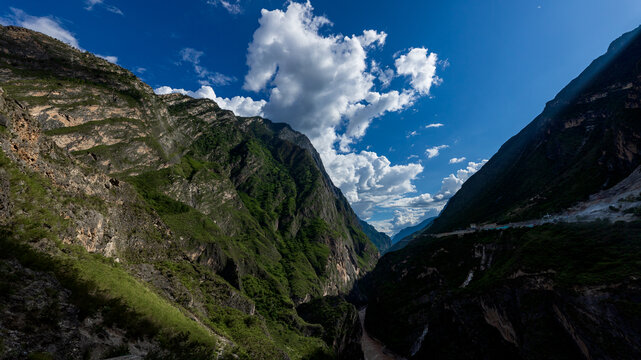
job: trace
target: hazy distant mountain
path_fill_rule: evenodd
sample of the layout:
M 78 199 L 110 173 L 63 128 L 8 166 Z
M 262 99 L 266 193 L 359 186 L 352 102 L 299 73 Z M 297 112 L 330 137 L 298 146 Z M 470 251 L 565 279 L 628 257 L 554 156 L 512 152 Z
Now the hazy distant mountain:
M 404 238 L 412 235 L 422 230 L 433 222 L 436 217 L 431 217 L 422 221 L 418 224 L 404 228 L 392 237 L 392 244 L 395 244 Z
M 403 229 L 392 238 L 393 245 L 385 252 L 396 251 L 403 248 L 408 244 L 424 230 L 431 225 L 436 217 L 431 217 L 414 226 L 405 228 Z
M 379 250 L 381 254 L 385 252 L 392 244 L 390 237 L 388 235 L 378 231 L 371 225 L 364 221 L 359 219 L 363 231 Z

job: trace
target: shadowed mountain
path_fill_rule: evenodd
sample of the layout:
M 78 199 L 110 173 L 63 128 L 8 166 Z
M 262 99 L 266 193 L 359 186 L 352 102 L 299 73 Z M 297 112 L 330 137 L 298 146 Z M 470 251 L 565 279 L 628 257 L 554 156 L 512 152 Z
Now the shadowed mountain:
M 402 229 L 401 231 L 392 237 L 392 246 L 386 251 L 396 251 L 401 249 L 405 247 L 410 242 L 424 231 L 432 224 L 436 217 L 432 217 L 424 220 L 418 224 L 413 226 Z
M 637 29 L 614 41 L 606 54 L 596 60 L 549 103 L 541 115 L 505 144 L 489 162 L 466 182 L 431 226 L 402 249 L 385 254 L 358 288 L 367 296 L 366 331 L 397 353 L 409 359 L 636 359 L 641 356 L 641 193 L 638 186 L 641 139 L 641 30 Z M 518 224 L 522 220 L 535 220 Z

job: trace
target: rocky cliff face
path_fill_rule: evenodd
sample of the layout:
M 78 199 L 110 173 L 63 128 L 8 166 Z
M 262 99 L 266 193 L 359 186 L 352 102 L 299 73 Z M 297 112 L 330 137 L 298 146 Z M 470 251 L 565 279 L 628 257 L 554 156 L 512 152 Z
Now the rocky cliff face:
M 497 359 L 635 359 L 641 355 L 640 268 L 641 240 L 639 176 L 641 133 L 641 116 L 639 112 L 641 41 L 641 28 L 616 39 L 605 55 L 596 60 L 558 95 L 532 123 L 505 144 L 489 162 L 466 182 L 430 227 L 401 250 L 387 253 L 359 287 L 361 294 L 367 294 L 366 330 L 396 352 L 410 359 Z M 507 222 L 505 226 L 487 224 L 482 230 L 467 228 L 473 223 L 479 224 Z M 516 228 L 508 223 L 529 219 L 541 219 Z M 463 227 L 466 231 L 448 232 Z
M 41 254 L 57 265 L 52 275 L 57 279 L 70 274 L 57 290 L 77 296 L 101 296 L 89 313 L 79 315 L 74 321 L 105 317 L 109 301 L 116 299 L 143 320 L 152 322 L 156 332 L 142 334 L 140 339 L 158 354 L 184 353 L 221 357 L 228 355 L 252 358 L 302 358 L 332 354 L 319 337 L 309 336 L 311 327 L 296 314 L 295 306 L 317 296 L 343 293 L 376 262 L 377 250 L 364 234 L 350 206 L 330 180 L 308 139 L 285 125 L 258 118 L 241 118 L 209 101 L 178 95 L 156 96 L 151 89 L 126 70 L 87 53 L 80 52 L 42 34 L 15 27 L 0 27 L 0 164 L 0 226 L 8 244 L 17 248 L 7 261 L 13 268 L 27 267 L 25 254 Z M 53 347 L 38 342 L 28 345 L 61 358 L 62 342 Z M 135 336 L 106 343 L 134 353 Z M 0 346 L 10 358 L 26 347 L 18 341 Z M 0 320 L 0 331 L 11 332 L 11 324 Z M 91 341 L 83 341 L 79 354 L 91 347 Z M 128 333 L 127 323 L 116 326 Z

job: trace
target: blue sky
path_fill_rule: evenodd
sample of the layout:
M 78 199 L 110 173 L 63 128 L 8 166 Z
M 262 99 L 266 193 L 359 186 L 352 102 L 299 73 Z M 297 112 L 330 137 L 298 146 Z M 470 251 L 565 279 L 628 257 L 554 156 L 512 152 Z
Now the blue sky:
M 0 7 L 0 22 L 31 27 L 60 38 L 76 46 L 106 57 L 131 70 L 159 92 L 177 91 L 210 98 L 246 116 L 257 112 L 275 121 L 286 122 L 311 137 L 335 183 L 342 189 L 359 215 L 390 234 L 436 213 L 462 183 L 498 150 L 500 145 L 531 121 L 566 83 L 576 76 L 617 37 L 641 24 L 641 3 L 635 0 L 378 1 L 313 1 L 309 3 L 287 3 L 271 0 L 209 0 L 140 2 L 119 0 L 61 1 L 10 0 Z

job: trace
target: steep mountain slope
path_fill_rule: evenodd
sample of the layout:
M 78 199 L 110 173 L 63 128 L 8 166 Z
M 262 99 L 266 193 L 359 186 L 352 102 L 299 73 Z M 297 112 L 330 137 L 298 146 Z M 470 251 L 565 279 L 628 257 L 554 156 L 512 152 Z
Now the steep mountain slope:
M 483 168 L 470 178 L 450 201 L 429 231 L 435 233 L 467 227 L 470 223 L 505 222 L 533 219 L 565 209 L 599 191 L 613 186 L 622 180 L 641 164 L 639 141 L 641 137 L 640 107 L 641 69 L 638 64 L 641 57 L 641 29 L 636 29 L 613 42 L 606 53 L 597 59 L 551 101 L 546 106 L 543 112 L 518 134 L 505 143 Z
M 635 359 L 641 357 L 641 262 L 641 193 L 638 186 L 641 142 L 641 96 L 641 30 L 637 29 L 615 41 L 604 56 L 598 59 L 559 94 L 533 122 L 506 143 L 488 163 L 466 182 L 431 226 L 403 249 L 387 253 L 359 286 L 360 292 L 367 295 L 365 330 L 399 354 L 410 359 Z M 514 221 L 535 219 L 518 225 Z M 508 222 L 502 227 L 492 222 Z
M 294 306 L 318 296 L 343 293 L 376 262 L 377 250 L 362 231 L 359 221 L 340 191 L 333 186 L 308 138 L 285 125 L 258 118 L 240 118 L 207 100 L 197 100 L 181 95 L 156 96 L 151 89 L 126 70 L 39 33 L 15 27 L 0 27 L 0 187 L 0 228 L 4 252 L 0 270 L 26 283 L 25 287 L 14 287 L 15 282 L 3 283 L 9 294 L 30 294 L 26 275 L 49 271 L 45 283 L 62 297 L 50 305 L 51 330 L 61 335 L 53 338 L 26 336 L 38 322 L 34 319 L 16 322 L 7 317 L 0 318 L 1 350 L 9 358 L 35 351 L 51 352 L 54 358 L 98 358 L 115 352 L 198 358 L 222 357 L 226 354 L 254 359 L 332 357 L 330 347 L 322 342 L 317 325 L 308 324 L 298 316 Z M 21 295 L 0 297 L 1 311 L 29 311 L 15 306 Z M 117 304 L 125 316 L 115 321 L 108 316 Z M 44 306 L 37 291 L 25 301 Z M 68 299 L 91 299 L 89 308 Z M 85 331 L 68 323 L 81 323 L 95 330 Z M 72 342 L 76 352 L 67 351 Z
M 392 244 L 389 236 L 383 233 L 376 230 L 373 226 L 368 223 L 364 221 L 359 219 L 361 227 L 362 227 L 363 231 L 371 241 L 375 244 L 378 249 L 380 253 L 384 253 Z

